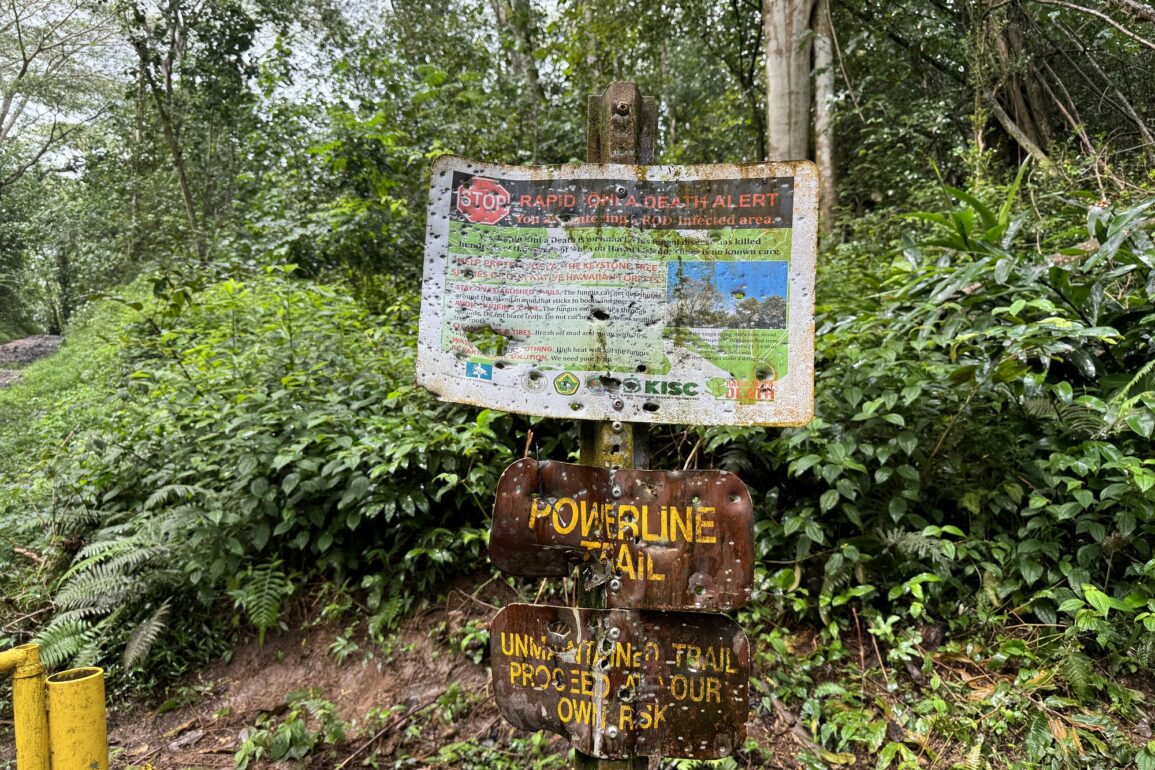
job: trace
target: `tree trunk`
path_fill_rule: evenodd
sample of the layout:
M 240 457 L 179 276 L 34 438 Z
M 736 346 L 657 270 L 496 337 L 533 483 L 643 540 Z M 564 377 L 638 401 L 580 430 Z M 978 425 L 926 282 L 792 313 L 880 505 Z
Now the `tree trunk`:
M 837 204 L 835 141 L 833 128 L 835 87 L 832 22 L 828 0 L 818 0 L 815 12 L 814 39 L 815 101 L 815 160 L 819 170 L 819 224 L 821 232 L 829 233 L 833 226 L 835 208 Z
M 808 158 L 811 96 L 811 55 L 810 20 L 815 0 L 762 0 L 763 35 L 767 84 L 767 157 L 772 160 L 795 160 Z

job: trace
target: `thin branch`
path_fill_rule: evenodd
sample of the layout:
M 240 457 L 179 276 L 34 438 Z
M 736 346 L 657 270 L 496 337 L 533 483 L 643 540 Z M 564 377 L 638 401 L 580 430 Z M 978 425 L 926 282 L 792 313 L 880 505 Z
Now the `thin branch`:
M 1051 160 L 1042 149 L 1038 147 L 1010 117 L 995 98 L 991 97 L 986 100 L 989 109 L 1003 128 L 1030 156 L 1034 158 L 1046 169 L 1053 170 L 1054 166 Z
M 1148 5 L 1137 0 L 1108 0 L 1111 4 L 1131 13 L 1138 20 L 1155 23 L 1155 8 Z
M 1037 3 L 1062 7 L 1078 12 L 1090 15 L 1100 19 L 1126 36 L 1155 51 L 1155 43 L 1148 40 L 1132 32 L 1109 16 L 1097 10 L 1080 6 L 1060 0 L 1033 0 Z
M 829 4 L 825 8 L 827 18 L 828 26 L 841 73 L 845 84 L 855 109 L 856 113 L 864 124 L 867 122 L 858 99 L 846 68 L 837 33 L 833 20 Z
M 1090 51 L 1070 28 L 1060 20 L 1057 26 L 1074 44 L 1078 46 L 1095 72 L 1102 78 L 1106 86 L 1102 88 L 1103 92 L 1103 98 L 1118 109 L 1135 124 L 1140 136 L 1148 147 L 1148 158 L 1155 163 L 1155 152 L 1150 149 L 1150 145 L 1155 145 L 1155 137 L 1123 93 L 1118 88 L 1099 64 Z M 1093 81 L 1084 74 L 1076 65 L 1076 69 L 1087 79 L 1088 83 L 1094 85 Z M 1115 99 L 1111 99 L 1107 97 L 1107 90 L 1113 91 Z

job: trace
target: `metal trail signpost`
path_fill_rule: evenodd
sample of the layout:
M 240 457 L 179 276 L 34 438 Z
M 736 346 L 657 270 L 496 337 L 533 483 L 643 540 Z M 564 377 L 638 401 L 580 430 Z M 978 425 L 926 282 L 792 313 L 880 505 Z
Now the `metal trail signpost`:
M 542 577 L 577 574 L 577 607 L 510 605 L 500 611 L 491 624 L 491 660 L 496 704 L 510 722 L 523 730 L 549 730 L 567 737 L 577 750 L 577 768 L 641 770 L 652 755 L 716 760 L 742 747 L 748 710 L 749 642 L 736 623 L 718 612 L 735 610 L 748 600 L 753 574 L 753 506 L 743 482 L 725 471 L 647 471 L 646 426 L 651 423 L 786 425 L 808 422 L 813 404 L 813 307 L 818 175 L 807 162 L 701 166 L 653 166 L 657 106 L 633 84 L 618 82 L 588 101 L 588 165 L 535 168 L 501 166 L 446 156 L 433 165 L 416 381 L 443 399 L 527 414 L 581 419 L 580 464 L 523 459 L 508 467 L 498 484 L 490 543 L 491 559 L 506 574 Z

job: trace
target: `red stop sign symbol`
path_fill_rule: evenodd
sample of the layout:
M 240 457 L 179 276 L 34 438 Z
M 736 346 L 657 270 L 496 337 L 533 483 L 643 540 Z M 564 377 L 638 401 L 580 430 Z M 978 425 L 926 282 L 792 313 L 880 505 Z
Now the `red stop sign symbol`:
M 471 223 L 492 225 L 498 223 L 510 213 L 510 194 L 503 186 L 491 179 L 475 177 L 459 186 L 457 193 L 457 208 Z

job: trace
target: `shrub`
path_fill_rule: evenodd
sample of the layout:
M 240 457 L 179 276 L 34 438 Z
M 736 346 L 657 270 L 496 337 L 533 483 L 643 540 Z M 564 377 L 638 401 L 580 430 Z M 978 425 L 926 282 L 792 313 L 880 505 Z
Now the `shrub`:
M 277 624 L 284 601 L 301 581 L 318 575 L 337 582 L 363 578 L 380 624 L 390 624 L 413 600 L 448 572 L 476 562 L 484 546 L 485 511 L 497 477 L 510 458 L 508 416 L 445 405 L 412 386 L 416 297 L 399 289 L 385 315 L 372 317 L 337 287 L 301 283 L 280 269 L 262 275 L 225 279 L 202 290 L 158 282 L 159 303 L 134 294 L 120 300 L 137 318 L 123 325 L 125 360 L 133 365 L 124 382 L 124 403 L 109 421 L 80 440 L 68 466 L 60 469 L 66 534 L 82 542 L 55 598 L 60 611 L 42 635 L 46 660 L 86 662 L 122 649 L 126 665 L 137 663 L 167 623 L 174 604 L 216 607 L 227 592 L 261 632 Z
M 1015 242 L 1023 220 L 1011 216 L 1017 181 L 997 212 L 967 192 L 947 188 L 959 206 L 948 212 L 915 215 L 935 227 L 931 237 L 907 246 L 886 269 L 873 308 L 829 308 L 818 318 L 817 417 L 806 427 L 776 434 L 709 430 L 707 447 L 724 463 L 787 472 L 792 481 L 770 489 L 758 528 L 762 552 L 784 553 L 809 570 L 785 569 L 774 578 L 779 588 L 804 595 L 827 623 L 836 609 L 853 602 L 871 614 L 896 612 L 914 619 L 996 620 L 1008 612 L 1032 612 L 1041 624 L 1070 624 L 1077 642 L 1121 652 L 1155 629 L 1155 564 L 1150 544 L 1155 528 L 1155 467 L 1150 444 L 1155 422 L 1155 253 L 1149 233 L 1151 201 L 1116 209 L 1094 206 L 1087 212 L 1085 242 L 1050 254 Z M 1141 624 L 1114 623 L 1121 614 Z

